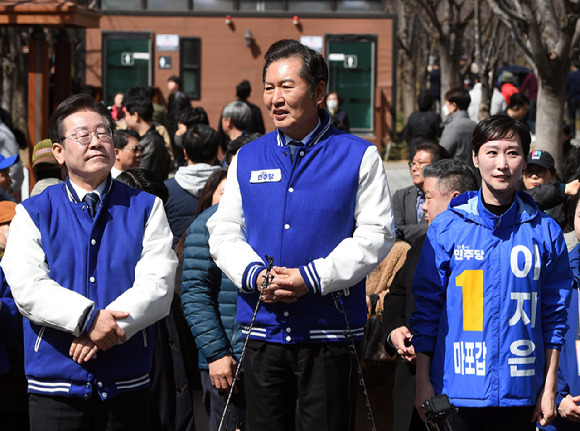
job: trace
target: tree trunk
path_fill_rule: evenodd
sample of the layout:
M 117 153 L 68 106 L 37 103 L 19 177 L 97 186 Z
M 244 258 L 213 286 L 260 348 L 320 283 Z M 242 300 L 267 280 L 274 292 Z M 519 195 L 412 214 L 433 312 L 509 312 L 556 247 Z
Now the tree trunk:
M 416 101 L 416 87 L 417 77 L 414 63 L 407 57 L 402 58 L 401 76 L 403 107 L 405 114 L 405 123 L 412 112 L 416 111 L 415 99 Z
M 24 33 L 21 31 L 15 31 L 15 52 L 18 53 L 15 58 L 15 72 L 13 77 L 14 95 L 12 106 L 13 108 L 13 122 L 15 127 L 23 132 L 28 140 L 28 108 L 27 104 L 28 96 L 28 72 L 22 52 L 24 43 L 23 37 Z
M 441 108 L 445 103 L 445 95 L 450 89 L 451 66 L 452 60 L 451 56 L 445 46 L 439 45 L 438 49 L 440 53 L 440 69 L 441 73 L 440 90 L 440 96 Z
M 556 165 L 556 169 L 558 173 L 562 173 L 565 166 L 563 159 L 563 149 L 561 141 L 562 131 L 562 118 L 564 118 L 564 111 L 565 89 L 566 70 L 563 68 L 559 71 L 560 79 L 553 79 L 548 82 L 542 76 L 540 70 L 538 78 L 538 91 L 536 121 L 536 141 L 534 148 L 548 151 L 554 157 Z

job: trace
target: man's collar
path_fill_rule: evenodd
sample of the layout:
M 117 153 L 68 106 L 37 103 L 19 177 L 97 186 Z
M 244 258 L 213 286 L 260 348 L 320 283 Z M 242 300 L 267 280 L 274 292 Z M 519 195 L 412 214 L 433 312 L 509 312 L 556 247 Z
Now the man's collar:
M 319 113 L 317 126 L 307 135 L 303 139 L 297 142 L 302 142 L 306 146 L 313 146 L 317 144 L 323 136 L 324 136 L 331 126 L 330 117 L 329 113 L 325 110 L 319 109 Z M 288 144 L 292 139 L 286 137 L 278 128 L 277 133 L 277 142 L 279 146 L 283 146 Z
M 280 133 L 286 145 L 290 142 L 293 141 L 297 142 L 301 142 L 304 144 L 306 144 L 319 127 L 321 123 L 320 118 L 318 118 L 318 121 L 316 127 L 302 139 L 300 140 L 294 140 L 287 137 L 281 130 Z
M 83 201 L 84 197 L 91 192 L 82 188 L 76 184 L 67 176 L 66 181 L 67 188 L 69 193 L 69 197 L 74 201 L 79 203 Z M 98 194 L 101 201 L 109 188 L 111 183 L 111 176 L 109 175 L 105 180 L 98 185 L 96 189 L 92 191 Z

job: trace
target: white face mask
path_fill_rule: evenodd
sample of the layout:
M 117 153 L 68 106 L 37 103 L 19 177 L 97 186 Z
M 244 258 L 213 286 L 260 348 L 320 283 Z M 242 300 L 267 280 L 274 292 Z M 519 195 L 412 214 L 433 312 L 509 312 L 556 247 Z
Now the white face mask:
M 449 116 L 449 110 L 447 104 L 443 104 L 441 108 L 443 114 L 445 118 Z
M 330 111 L 336 111 L 338 107 L 338 101 L 334 100 L 331 100 L 327 101 L 327 106 Z

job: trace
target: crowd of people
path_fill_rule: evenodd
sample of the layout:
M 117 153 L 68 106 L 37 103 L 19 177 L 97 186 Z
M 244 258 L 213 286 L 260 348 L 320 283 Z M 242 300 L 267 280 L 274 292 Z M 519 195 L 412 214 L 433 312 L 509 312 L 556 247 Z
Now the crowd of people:
M 19 430 L 195 430 L 192 395 L 195 388 L 203 390 L 203 403 L 212 430 L 354 430 L 358 385 L 363 375 L 358 355 L 372 301 L 367 280 L 396 258 L 387 281 L 380 281 L 382 317 L 381 342 L 395 361 L 392 423 L 394 430 L 424 430 L 425 422 L 455 430 L 573 429 L 579 418 L 578 300 L 580 217 L 576 166 L 568 166 L 561 182 L 552 155 L 540 148 L 530 150 L 531 136 L 520 109 L 527 104 L 514 85 L 506 87 L 506 111 L 475 122 L 470 117 L 471 94 L 464 88 L 451 89 L 444 97 L 445 122 L 435 113 L 432 93 L 419 94 L 419 110 L 410 117 L 403 134 L 409 144 L 412 185 L 391 195 L 381 155 L 374 145 L 347 132 L 351 126 L 339 95 L 328 89 L 328 67 L 321 54 L 294 40 L 280 40 L 267 49 L 263 71 L 263 103 L 276 130 L 266 134 L 260 108 L 248 101 L 252 92 L 248 80 L 237 85 L 235 100 L 223 106 L 217 129 L 211 128 L 207 113 L 188 99 L 177 76 L 168 80 L 168 107 L 154 103 L 152 88 L 131 88 L 116 95 L 109 109 L 84 92 L 67 98 L 51 114 L 48 138 L 34 146 L 32 167 L 37 183 L 30 197 L 17 204 L 10 193 L 17 178 L 19 155 L 0 155 L 0 275 L 0 428 Z M 561 140 L 572 164 L 580 159 L 573 143 Z M 503 72 L 502 83 L 511 83 L 508 72 Z M 443 396 L 449 408 L 438 410 Z

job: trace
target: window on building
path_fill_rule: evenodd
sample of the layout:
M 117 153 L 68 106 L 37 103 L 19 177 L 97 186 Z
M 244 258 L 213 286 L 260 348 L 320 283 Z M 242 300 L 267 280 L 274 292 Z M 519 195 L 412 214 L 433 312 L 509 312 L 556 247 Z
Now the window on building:
M 199 100 L 201 96 L 200 94 L 201 84 L 201 38 L 180 38 L 180 74 L 183 84 L 183 91 L 194 100 Z
M 288 11 L 299 12 L 322 11 L 332 11 L 332 1 L 308 0 L 298 0 L 296 1 L 289 1 L 287 7 L 288 5 Z
M 383 5 L 381 0 L 337 0 L 337 10 L 342 11 L 340 10 L 374 11 L 378 11 L 383 9 Z
M 239 6 L 240 10 L 257 11 L 281 11 L 285 10 L 285 0 L 239 0 Z
M 101 0 L 101 9 L 103 10 L 120 11 L 141 10 L 143 6 L 142 4 L 142 0 Z
M 234 0 L 193 0 L 193 7 L 195 11 L 228 11 L 235 10 Z
M 190 9 L 190 0 L 147 0 L 147 9 L 150 10 L 176 11 L 186 11 Z

